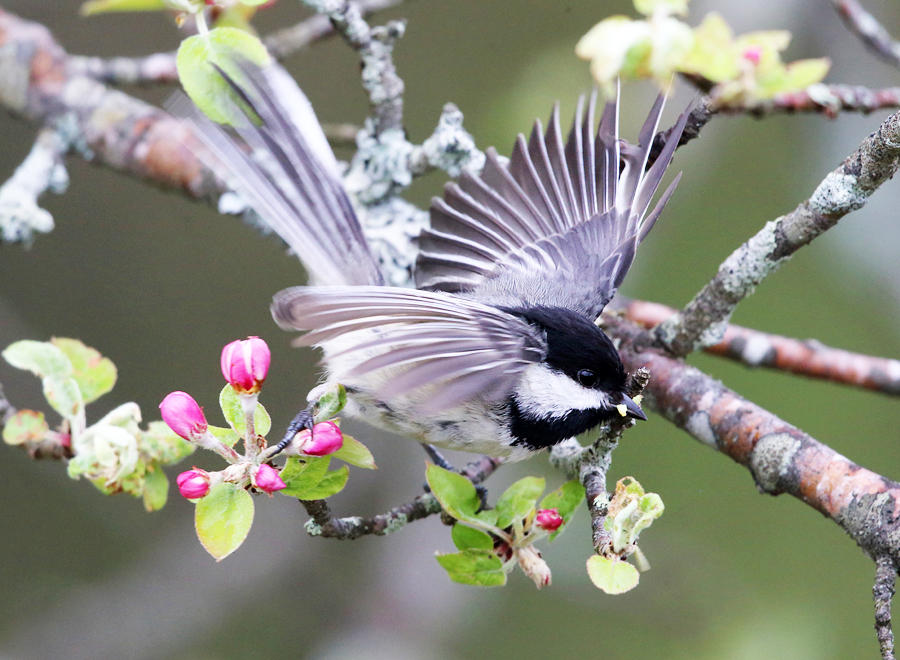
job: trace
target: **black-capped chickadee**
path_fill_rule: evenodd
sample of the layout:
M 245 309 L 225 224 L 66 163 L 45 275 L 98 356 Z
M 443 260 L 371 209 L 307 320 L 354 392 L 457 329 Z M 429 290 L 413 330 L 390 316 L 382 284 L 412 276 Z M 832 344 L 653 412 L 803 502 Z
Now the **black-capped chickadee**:
M 260 69 L 244 63 L 239 81 L 219 71 L 238 94 L 244 119 L 236 128 L 252 153 L 211 122 L 194 118 L 202 139 L 213 156 L 208 162 L 302 260 L 313 286 L 292 287 L 276 293 L 270 310 L 284 329 L 308 331 L 297 343 L 322 347 L 328 380 L 310 394 L 310 402 L 322 388 L 341 383 L 349 395 L 345 413 L 424 443 L 518 460 L 620 415 L 647 419 L 639 406 L 625 393 L 626 373 L 612 340 L 594 323 L 628 272 L 637 246 L 653 226 L 680 178 L 679 173 L 650 211 L 650 204 L 671 159 L 688 115 L 685 111 L 653 165 L 645 168 L 665 99 L 658 97 L 634 146 L 618 139 L 618 99 L 606 105 L 594 134 L 595 97 L 580 101 L 569 137 L 564 143 L 556 107 L 545 132 L 537 121 L 529 139 L 519 136 L 507 163 L 490 149 L 481 175 L 462 174 L 431 206 L 431 228 L 421 234 L 415 272 L 416 289 L 387 286 L 342 183 L 338 165 L 308 101 L 285 72 L 274 66 Z

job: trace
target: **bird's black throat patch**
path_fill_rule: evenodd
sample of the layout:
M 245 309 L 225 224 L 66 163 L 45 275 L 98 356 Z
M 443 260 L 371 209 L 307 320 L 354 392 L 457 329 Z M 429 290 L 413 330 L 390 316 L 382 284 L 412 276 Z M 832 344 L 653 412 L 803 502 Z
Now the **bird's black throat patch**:
M 507 402 L 509 414 L 509 430 L 514 439 L 513 446 L 522 446 L 536 451 L 553 446 L 568 438 L 576 436 L 618 415 L 617 409 L 607 410 L 599 409 L 573 410 L 561 417 L 537 418 L 522 411 L 514 397 L 510 397 Z

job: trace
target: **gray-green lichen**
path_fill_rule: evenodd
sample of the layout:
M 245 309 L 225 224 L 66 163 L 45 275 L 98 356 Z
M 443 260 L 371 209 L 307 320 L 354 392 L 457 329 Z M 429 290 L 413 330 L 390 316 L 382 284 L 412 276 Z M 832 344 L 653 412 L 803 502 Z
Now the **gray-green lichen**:
M 406 514 L 401 513 L 394 516 L 390 516 L 383 530 L 382 534 L 387 535 L 399 530 L 406 526 L 408 523 L 408 518 Z
M 750 468 L 759 487 L 765 492 L 774 493 L 778 492 L 778 485 L 782 476 L 787 474 L 794 459 L 802 444 L 800 440 L 789 434 L 781 433 L 774 433 L 762 437 L 755 446 L 750 456 Z
M 323 532 L 322 527 L 312 519 L 308 519 L 304 525 L 304 528 L 307 534 L 311 536 L 321 536 Z
M 843 215 L 864 206 L 871 192 L 862 190 L 859 186 L 857 177 L 837 170 L 828 174 L 817 187 L 809 200 L 809 206 L 812 211 L 820 215 Z

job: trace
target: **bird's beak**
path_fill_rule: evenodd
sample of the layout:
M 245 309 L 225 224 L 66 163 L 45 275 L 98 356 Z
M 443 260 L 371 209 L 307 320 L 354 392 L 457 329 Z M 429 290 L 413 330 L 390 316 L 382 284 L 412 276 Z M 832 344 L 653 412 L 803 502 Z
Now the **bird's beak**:
M 623 395 L 622 404 L 619 405 L 620 413 L 623 406 L 624 408 L 623 416 L 634 418 L 640 420 L 647 420 L 647 417 L 639 405 L 630 397 L 626 395 Z

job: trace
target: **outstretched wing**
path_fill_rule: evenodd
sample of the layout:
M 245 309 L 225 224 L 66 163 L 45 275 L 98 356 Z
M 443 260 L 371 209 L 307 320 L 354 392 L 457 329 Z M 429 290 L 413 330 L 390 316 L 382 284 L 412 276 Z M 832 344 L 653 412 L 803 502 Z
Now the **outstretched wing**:
M 263 68 L 242 60 L 240 81 L 217 67 L 218 72 L 244 103 L 234 103 L 230 115 L 241 117 L 236 130 L 245 144 L 241 144 L 221 127 L 184 102 L 173 103 L 176 114 L 186 114 L 209 153 L 204 157 L 205 163 L 245 200 L 275 233 L 279 235 L 304 264 L 311 282 L 319 284 L 381 284 L 383 279 L 341 181 L 337 163 L 309 102 L 287 73 L 274 64 Z
M 328 365 L 347 364 L 354 365 L 337 377 L 353 377 L 384 368 L 398 368 L 397 374 L 378 394 L 385 400 L 426 386 L 430 387 L 426 406 L 430 410 L 450 408 L 476 397 L 497 400 L 509 394 L 522 372 L 530 363 L 539 362 L 546 353 L 545 341 L 540 332 L 523 320 L 487 305 L 455 295 L 390 287 L 295 287 L 283 290 L 274 297 L 271 313 L 283 328 L 310 331 L 298 339 L 300 345 L 321 345 L 342 336 L 339 352 L 328 352 Z
M 614 294 L 633 261 L 637 244 L 647 235 L 677 185 L 678 176 L 662 195 L 652 211 L 647 212 L 673 155 L 688 115 L 687 110 L 679 119 L 669 140 L 651 167 L 647 168 L 649 153 L 663 107 L 664 97 L 659 96 L 642 128 L 637 147 L 618 140 L 618 99 L 605 107 L 597 132 L 593 133 L 596 97 L 592 94 L 586 108 L 582 97 L 567 142 L 563 144 L 558 108 L 554 108 L 546 132 L 537 121 L 528 141 L 520 134 L 507 165 L 490 149 L 481 176 L 464 174 L 459 182 L 446 185 L 444 199 L 434 199 L 431 210 L 431 229 L 422 234 L 416 276 L 418 287 L 448 291 L 472 291 L 477 297 L 503 305 L 519 300 L 528 305 L 561 305 L 594 319 Z

